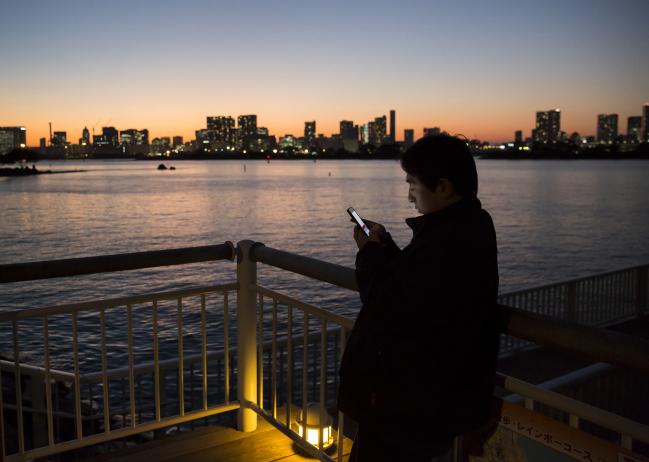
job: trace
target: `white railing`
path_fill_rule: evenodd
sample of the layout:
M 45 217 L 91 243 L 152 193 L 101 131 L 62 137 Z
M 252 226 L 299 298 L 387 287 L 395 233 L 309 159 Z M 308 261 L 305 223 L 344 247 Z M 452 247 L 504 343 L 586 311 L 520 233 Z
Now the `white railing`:
M 582 278 L 501 294 L 498 299 L 501 304 L 527 311 L 567 321 L 595 327 L 608 326 L 646 313 L 649 287 L 649 265 L 643 265 Z M 508 355 L 528 348 L 533 344 L 522 339 L 503 334 L 500 349 L 501 355 Z
M 11 323 L 14 362 L 2 361 L 0 367 L 13 375 L 15 396 L 22 397 L 10 405 L 3 402 L 3 435 L 7 427 L 4 422 L 15 414 L 16 448 L 6 447 L 7 460 L 28 460 L 197 420 L 239 408 L 238 401 L 230 399 L 229 377 L 233 372 L 229 363 L 229 312 L 228 295 L 236 289 L 236 283 L 72 305 L 4 313 L 0 314 L 0 325 Z M 52 369 L 50 357 L 50 321 L 54 317 L 59 326 L 71 323 L 72 329 L 68 340 L 72 354 L 72 372 Z M 100 338 L 93 341 L 100 344 L 100 372 L 82 373 L 82 352 L 91 353 L 79 343 L 80 331 L 85 327 L 91 327 L 98 316 Z M 175 358 L 162 360 L 160 333 L 161 325 L 159 313 L 161 305 L 170 301 L 175 305 Z M 33 333 L 34 320 L 42 323 L 44 367 L 25 366 L 20 360 L 20 341 Z M 120 358 L 108 352 L 107 315 L 109 311 L 115 316 L 125 317 L 127 321 L 126 353 Z M 138 364 L 134 349 L 144 347 L 142 338 L 134 339 L 134 319 L 140 320 L 151 315 L 150 325 L 152 361 Z M 218 318 L 213 324 L 221 325 L 223 330 L 210 332 L 211 336 L 218 335 L 225 347 L 217 354 L 208 354 L 208 318 L 210 314 Z M 184 338 L 189 331 L 200 334 L 200 353 L 192 356 L 189 369 L 185 363 Z M 223 374 L 219 374 L 219 381 L 208 388 L 208 363 L 215 359 L 223 361 Z M 214 301 L 219 294 L 223 302 L 222 310 L 208 310 L 208 300 Z M 59 403 L 65 390 L 72 398 L 72 407 L 64 410 Z M 169 411 L 166 397 L 172 385 L 176 392 L 173 402 L 176 410 Z M 100 407 L 95 414 L 84 413 L 83 409 L 96 404 Z M 168 381 L 165 372 L 173 367 L 176 380 Z M 62 435 L 62 429 L 72 424 L 73 434 Z M 113 428 L 116 416 L 122 416 L 120 428 Z M 190 301 L 194 301 L 192 313 L 186 313 Z M 185 320 L 185 314 L 193 314 L 191 323 Z M 200 389 L 201 395 L 197 400 L 195 389 Z M 184 402 L 189 390 L 190 403 Z M 136 304 L 140 316 L 134 316 Z M 31 330 L 23 333 L 22 325 Z M 29 389 L 23 391 L 23 381 Z M 184 382 L 189 374 L 189 384 Z M 65 383 L 71 383 L 69 390 Z
M 322 430 L 315 445 L 306 442 L 295 422 L 297 414 L 311 402 L 317 402 L 323 422 L 333 413 L 338 442 L 343 441 L 344 415 L 335 411 L 338 363 L 354 321 L 257 284 L 257 263 L 264 263 L 352 290 L 356 289 L 352 269 L 242 241 L 238 246 L 237 283 L 0 314 L 0 327 L 9 326 L 13 360 L 0 360 L 0 383 L 9 379 L 14 383 L 0 394 L 0 438 L 3 460 L 28 460 L 174 426 L 192 425 L 210 416 L 238 409 L 238 429 L 252 431 L 260 415 L 318 459 L 334 460 L 326 447 Z M 599 325 L 647 312 L 647 266 L 582 279 L 501 296 L 502 301 L 533 312 Z M 524 349 L 529 341 L 547 342 L 549 332 L 563 334 L 556 342 L 568 351 L 588 353 L 600 360 L 647 369 L 647 345 L 615 337 L 623 347 L 615 353 L 594 347 L 598 333 L 512 310 L 505 312 L 511 319 L 506 330 Z M 647 442 L 642 436 L 647 428 L 595 408 L 585 408 L 553 395 L 550 399 L 535 387 L 509 378 L 503 381 L 505 389 L 526 396 L 528 408 L 533 399 L 568 411 L 570 423 L 578 426 L 580 418 L 604 424 L 621 435 L 622 447 L 631 447 L 634 439 Z M 37 324 L 41 326 L 43 345 L 43 366 L 28 364 L 19 358 L 24 335 L 38 335 Z M 54 346 L 52 332 L 70 324 L 68 337 L 72 372 L 52 365 L 60 359 L 49 350 L 61 350 L 62 336 L 57 332 Z M 126 331 L 126 341 L 113 341 L 108 318 L 118 315 L 127 322 L 116 331 Z M 21 265 L 27 276 L 0 278 L 1 282 L 47 277 L 40 268 L 34 277 L 29 265 Z M 173 264 L 201 261 L 200 253 L 189 249 L 188 258 L 173 252 Z M 116 256 L 110 256 L 111 270 L 136 268 L 131 254 L 126 265 Z M 594 316 L 586 308 L 600 295 L 613 306 L 609 315 L 600 301 L 594 304 Z M 89 357 L 98 355 L 99 371 L 82 370 Z M 583 333 L 583 345 L 564 340 L 575 332 Z M 83 330 L 99 324 L 97 337 L 81 336 Z M 144 267 L 164 264 L 148 255 Z M 15 447 L 11 447 L 12 435 L 6 433 L 15 420 Z M 66 265 L 56 265 L 56 276 L 66 275 Z M 138 327 L 151 332 L 135 341 Z M 82 266 L 74 274 L 99 272 Z M 100 267 L 103 256 L 87 260 Z M 337 444 L 337 460 L 342 460 L 342 444 Z M 75 431 L 67 435 L 61 430 L 71 424 Z M 219 337 L 210 349 L 209 335 Z M 127 350 L 115 353 L 115 347 Z M 118 415 L 122 423 L 114 425 Z

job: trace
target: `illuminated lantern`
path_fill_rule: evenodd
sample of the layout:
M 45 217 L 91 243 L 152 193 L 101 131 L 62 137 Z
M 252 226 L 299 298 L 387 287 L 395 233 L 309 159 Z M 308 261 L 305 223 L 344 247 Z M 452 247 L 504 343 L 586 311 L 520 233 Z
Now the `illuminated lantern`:
M 304 411 L 302 410 L 297 421 L 298 434 L 306 439 L 308 443 L 316 447 L 319 447 L 320 432 L 322 432 L 323 449 L 329 447 L 333 442 L 332 419 L 326 412 L 324 422 L 321 420 L 320 407 L 320 403 L 309 403 Z

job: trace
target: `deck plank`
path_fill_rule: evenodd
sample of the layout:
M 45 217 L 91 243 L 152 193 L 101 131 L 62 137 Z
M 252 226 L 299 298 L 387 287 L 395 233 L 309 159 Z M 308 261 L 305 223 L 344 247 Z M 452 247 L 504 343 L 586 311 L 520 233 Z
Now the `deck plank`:
M 235 462 L 271 462 L 275 461 L 292 462 L 315 460 L 302 451 L 293 441 L 264 420 L 259 418 L 257 431 L 247 433 L 240 432 L 231 427 L 215 426 L 175 435 L 121 450 L 99 459 L 106 462 L 127 462 L 146 461 L 183 462 L 187 461 L 198 462 L 228 461 Z M 345 437 L 343 449 L 343 460 L 347 460 L 351 449 L 352 441 Z M 331 454 L 334 458 L 337 452 L 332 448 Z

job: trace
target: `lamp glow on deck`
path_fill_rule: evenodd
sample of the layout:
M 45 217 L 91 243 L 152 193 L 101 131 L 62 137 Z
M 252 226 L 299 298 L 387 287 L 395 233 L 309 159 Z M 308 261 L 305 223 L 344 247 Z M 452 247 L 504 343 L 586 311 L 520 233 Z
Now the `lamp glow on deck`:
M 305 410 L 301 411 L 296 423 L 299 435 L 305 438 L 308 443 L 319 448 L 320 434 L 322 432 L 323 449 L 333 445 L 332 419 L 326 412 L 324 422 L 321 421 L 320 407 L 320 403 L 309 403 Z

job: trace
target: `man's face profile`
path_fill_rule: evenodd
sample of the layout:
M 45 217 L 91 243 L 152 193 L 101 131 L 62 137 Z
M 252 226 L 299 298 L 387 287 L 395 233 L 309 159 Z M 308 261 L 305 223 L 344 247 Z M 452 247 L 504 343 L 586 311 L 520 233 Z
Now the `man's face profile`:
M 407 173 L 405 181 L 409 184 L 408 195 L 409 202 L 414 203 L 416 209 L 419 213 L 424 214 L 435 212 L 444 208 L 462 198 L 456 193 L 452 183 L 445 178 L 440 178 L 437 183 L 435 190 L 433 191 L 426 186 L 417 176 Z

